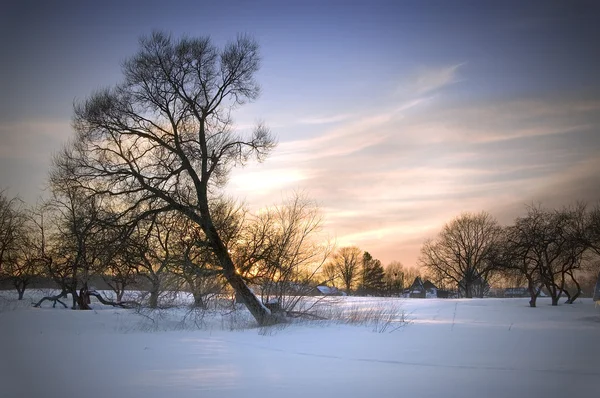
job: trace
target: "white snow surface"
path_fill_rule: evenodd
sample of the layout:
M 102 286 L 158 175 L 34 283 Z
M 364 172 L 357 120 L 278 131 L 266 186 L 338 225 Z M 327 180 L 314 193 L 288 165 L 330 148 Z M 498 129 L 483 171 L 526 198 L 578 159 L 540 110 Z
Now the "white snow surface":
M 231 330 L 222 316 L 207 317 L 199 328 L 181 325 L 177 320 L 184 312 L 172 310 L 162 313 L 155 322 L 130 310 L 116 309 L 93 302 L 94 311 L 74 311 L 46 305 L 42 308 L 31 308 L 30 301 L 17 302 L 6 292 L 0 292 L 0 397 L 83 397 L 87 398 L 126 397 L 258 397 L 262 398 L 305 397 L 501 397 L 597 396 L 600 386 L 600 312 L 591 299 L 582 299 L 572 305 L 551 306 L 549 299 L 538 299 L 538 308 L 529 308 L 526 299 L 391 299 L 344 297 L 335 299 L 342 305 L 366 309 L 384 304 L 400 305 L 412 320 L 408 325 L 378 333 L 370 326 L 355 326 L 329 322 L 307 322 L 269 329 L 253 328 Z

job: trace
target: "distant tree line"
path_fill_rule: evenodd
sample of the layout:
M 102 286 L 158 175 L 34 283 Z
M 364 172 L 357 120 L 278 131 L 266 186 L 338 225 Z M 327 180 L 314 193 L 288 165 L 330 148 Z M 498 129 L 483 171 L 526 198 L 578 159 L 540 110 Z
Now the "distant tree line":
M 110 305 L 128 307 L 141 305 L 156 308 L 169 303 L 169 294 L 185 291 L 192 295 L 194 306 L 205 309 L 213 296 L 234 293 L 227 282 L 203 231 L 178 212 L 160 212 L 131 223 L 119 209 L 126 207 L 127 203 L 103 201 L 71 185 L 63 167 L 64 155 L 56 156 L 50 180 L 53 198 L 29 210 L 17 198 L 9 199 L 4 192 L 0 192 L 0 279 L 18 290 L 19 300 L 34 280 L 49 279 L 58 290 L 57 294 L 43 298 L 37 305 L 48 301 L 68 307 L 63 300 L 70 297 L 72 309 L 89 309 L 89 298 L 92 294 Z M 291 311 L 300 298 L 321 282 L 322 268 L 331 251 L 331 245 L 323 244 L 320 234 L 322 221 L 318 207 L 305 196 L 296 195 L 283 203 L 253 215 L 241 204 L 224 197 L 212 200 L 211 209 L 215 224 L 235 263 L 237 272 L 265 303 L 276 300 L 282 310 Z M 91 288 L 90 281 L 99 278 L 114 291 L 113 297 L 101 296 Z M 135 301 L 123 299 L 128 289 L 144 290 L 143 295 Z
M 371 254 L 355 246 L 340 247 L 322 269 L 324 282 L 343 289 L 348 294 L 378 296 L 399 296 L 410 286 L 419 274 L 417 269 L 405 266 L 397 261 L 393 261 L 384 267 L 380 260 L 373 258 Z
M 488 213 L 464 213 L 446 224 L 436 238 L 426 240 L 421 249 L 420 263 L 436 282 L 454 286 L 465 298 L 482 297 L 485 289 L 491 282 L 500 280 L 511 281 L 516 285 L 526 284 L 530 297 L 530 306 L 535 308 L 537 299 L 543 290 L 551 297 L 552 305 L 558 305 L 560 298 L 566 296 L 566 303 L 573 303 L 582 293 L 579 280 L 588 273 L 597 272 L 600 262 L 600 204 L 590 207 L 582 203 L 551 210 L 540 206 L 527 206 L 525 216 L 517 217 L 511 225 L 502 226 Z

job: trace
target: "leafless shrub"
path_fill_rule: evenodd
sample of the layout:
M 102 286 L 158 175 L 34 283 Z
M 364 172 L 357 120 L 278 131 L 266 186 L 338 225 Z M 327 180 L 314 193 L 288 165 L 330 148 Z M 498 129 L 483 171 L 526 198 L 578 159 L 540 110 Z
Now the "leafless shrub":
M 349 306 L 337 305 L 331 305 L 319 306 L 315 312 L 321 317 L 330 321 L 341 324 L 364 326 L 372 328 L 373 332 L 381 333 L 388 332 L 390 333 L 400 329 L 412 322 L 411 318 L 405 311 L 399 303 L 384 303 L 368 306 L 353 305 Z

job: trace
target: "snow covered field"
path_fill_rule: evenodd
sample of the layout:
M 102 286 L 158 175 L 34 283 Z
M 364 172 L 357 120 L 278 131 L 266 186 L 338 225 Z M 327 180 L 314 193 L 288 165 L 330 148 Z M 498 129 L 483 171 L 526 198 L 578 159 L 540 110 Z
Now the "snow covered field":
M 146 397 L 348 397 L 555 397 L 598 396 L 600 389 L 600 309 L 588 298 L 573 304 L 551 307 L 549 299 L 540 299 L 537 309 L 528 308 L 526 299 L 476 299 L 470 300 L 343 298 L 343 305 L 359 308 L 399 304 L 409 315 L 411 323 L 392 332 L 377 333 L 372 326 L 355 326 L 324 322 L 294 324 L 284 328 L 231 330 L 231 321 L 216 318 L 205 321 L 201 329 L 183 327 L 166 312 L 156 323 L 130 310 L 115 309 L 94 303 L 94 311 L 76 311 L 47 307 L 36 309 L 8 298 L 8 292 L 0 293 L 0 397 L 13 397 Z

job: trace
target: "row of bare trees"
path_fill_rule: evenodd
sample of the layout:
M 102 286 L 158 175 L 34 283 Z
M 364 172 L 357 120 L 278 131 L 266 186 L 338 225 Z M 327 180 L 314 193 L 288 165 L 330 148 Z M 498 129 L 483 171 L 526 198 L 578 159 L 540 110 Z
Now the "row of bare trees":
M 592 272 L 598 268 L 600 252 L 600 204 L 591 208 L 582 203 L 557 209 L 550 209 L 539 206 L 528 206 L 525 216 L 517 217 L 512 225 L 502 226 L 488 213 L 465 213 L 446 224 L 436 238 L 427 240 L 422 246 L 420 261 L 434 279 L 440 283 L 454 286 L 467 298 L 481 296 L 492 281 L 502 279 L 526 283 L 530 296 L 530 305 L 534 307 L 542 289 L 551 297 L 552 305 L 557 305 L 563 295 L 567 297 L 567 303 L 573 303 L 581 294 L 581 286 L 578 279 L 587 272 Z
M 51 280 L 60 293 L 41 299 L 37 306 L 47 300 L 67 306 L 62 300 L 71 296 L 73 309 L 89 309 L 88 295 L 98 295 L 89 286 L 93 278 L 101 278 L 114 292 L 115 300 L 99 297 L 109 304 L 126 306 L 135 304 L 123 300 L 126 290 L 133 288 L 147 292 L 144 305 L 155 308 L 164 303 L 162 295 L 186 291 L 193 295 L 194 307 L 206 308 L 211 297 L 231 291 L 202 229 L 178 212 L 157 212 L 133 223 L 123 219 L 117 208 L 126 205 L 100 201 L 98 197 L 69 186 L 60 170 L 65 159 L 64 153 L 56 157 L 51 180 L 53 198 L 35 210 L 25 210 L 17 199 L 9 200 L 4 193 L 0 194 L 2 233 L 0 244 L 0 274 L 5 281 L 10 281 L 18 291 L 21 300 L 26 287 L 35 279 Z M 315 203 L 299 194 L 282 203 L 252 215 L 242 204 L 223 197 L 210 202 L 216 227 L 236 264 L 236 272 L 248 285 L 253 287 L 263 303 L 276 301 L 280 309 L 291 312 L 302 296 L 317 284 L 321 274 L 321 268 L 331 252 L 331 246 L 321 235 L 321 216 Z
M 340 286 L 348 294 L 380 296 L 396 296 L 402 294 L 405 289 L 409 287 L 419 274 L 418 270 L 408 267 L 397 261 L 392 262 L 384 267 L 380 260 L 373 258 L 369 252 L 363 251 L 355 246 L 340 247 L 323 268 L 323 279 L 335 287 Z
M 25 208 L 23 203 L 17 198 L 9 198 L 3 190 L 0 194 L 0 281 L 11 285 L 17 290 L 19 299 L 22 299 L 26 289 L 40 272 L 48 263 L 49 259 L 46 253 L 46 241 L 43 217 L 43 213 L 37 210 Z

